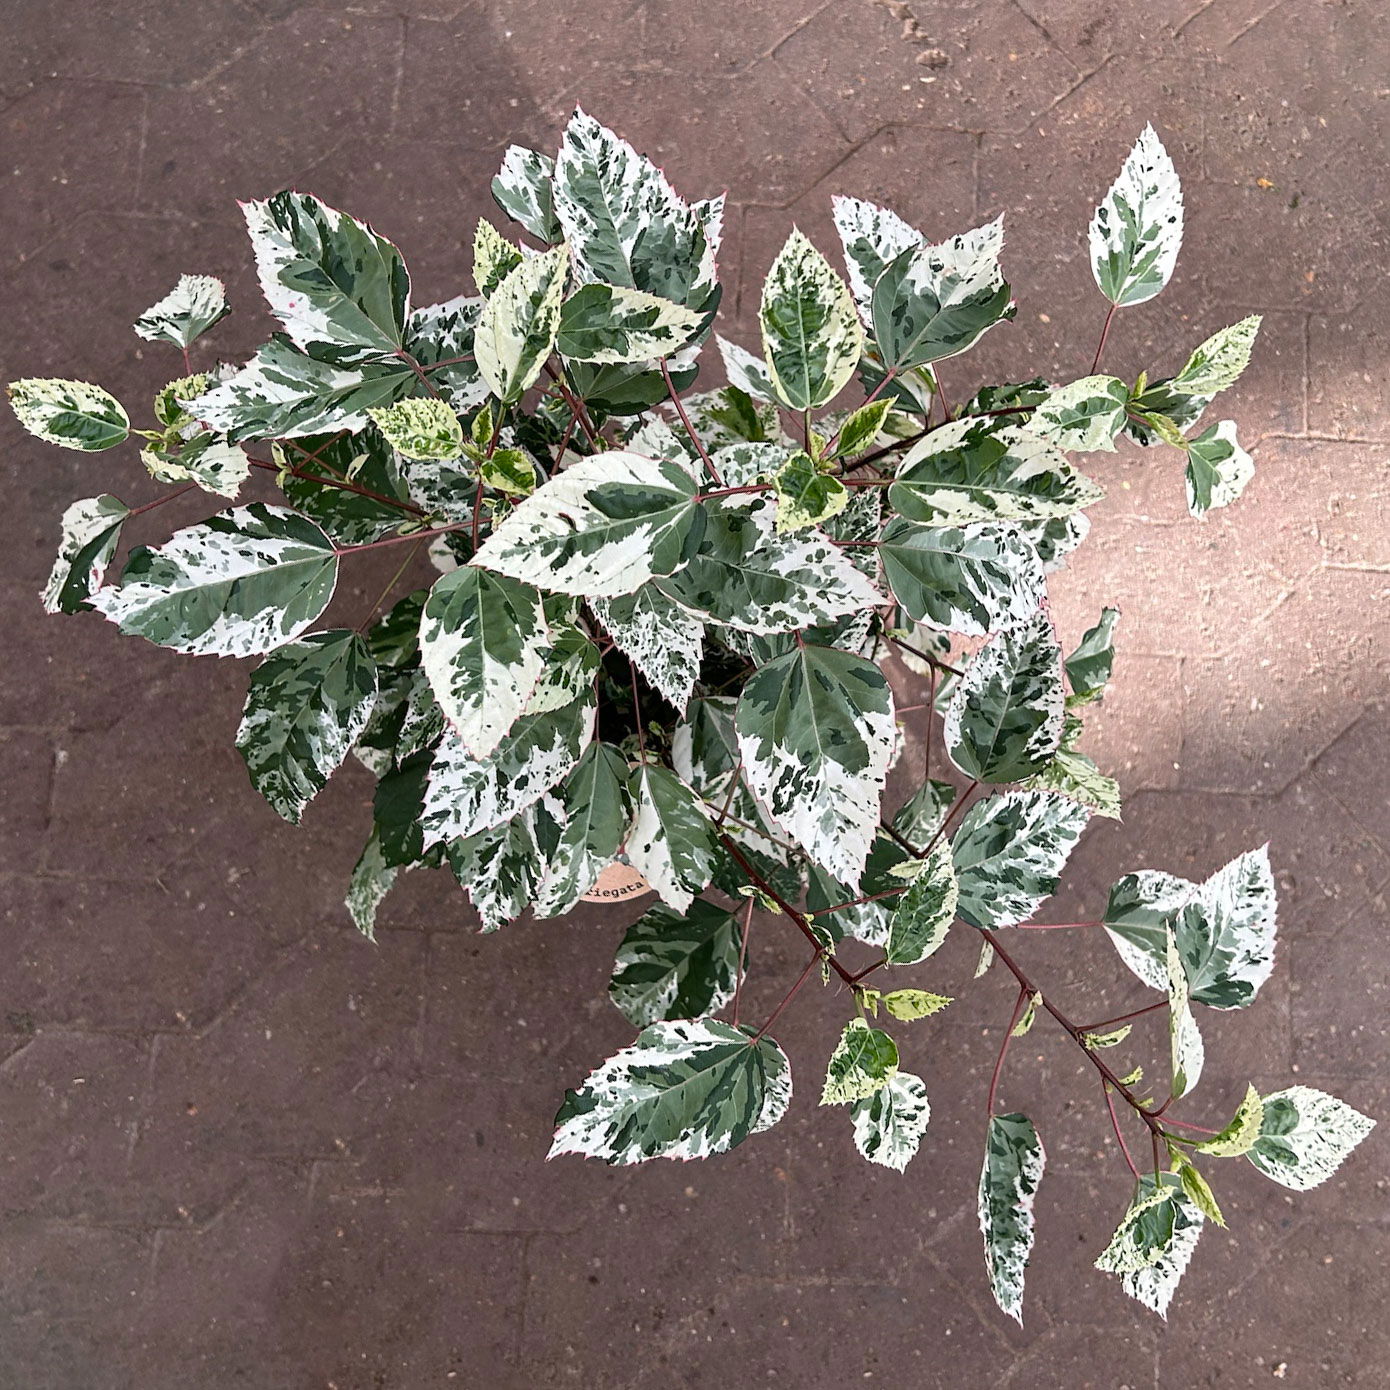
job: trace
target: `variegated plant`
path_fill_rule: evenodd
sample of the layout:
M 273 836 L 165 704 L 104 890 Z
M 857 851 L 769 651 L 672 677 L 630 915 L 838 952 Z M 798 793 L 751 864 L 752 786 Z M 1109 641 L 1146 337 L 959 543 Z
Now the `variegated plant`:
M 134 326 L 183 353 L 182 374 L 159 390 L 144 429 L 99 385 L 37 378 L 10 386 L 14 411 L 37 438 L 92 453 L 137 436 L 148 473 L 176 488 L 132 510 L 107 493 L 71 505 L 43 602 L 50 611 L 96 610 L 125 631 L 181 651 L 258 658 L 237 739 L 254 787 L 292 823 L 351 752 L 376 776 L 375 822 L 346 899 L 363 933 L 401 870 L 447 865 L 490 933 L 525 912 L 566 914 L 619 859 L 660 897 L 623 936 L 609 993 L 639 1034 L 565 1097 L 552 1150 L 624 1163 L 719 1154 L 780 1120 L 790 1100 L 791 1065 L 769 1030 L 807 979 L 836 984 L 852 1017 L 829 1053 L 821 1103 L 849 1108 L 842 1132 L 868 1161 L 902 1172 L 919 1149 L 930 1115 L 926 1083 L 901 1067 L 897 1032 L 928 1065 L 915 1022 L 950 1005 L 922 968 L 953 930 L 979 936 L 979 976 L 997 961 L 1018 987 L 989 1092 L 979 1207 L 989 1281 L 1003 1311 L 1019 1318 L 1045 1150 L 1030 1119 L 995 1105 L 1009 1041 L 1048 1015 L 1093 1066 L 1134 1191 L 1115 1237 L 1096 1263 L 1163 1314 L 1206 1221 L 1222 1217 L 1200 1163 L 1244 1155 L 1259 1172 L 1297 1191 L 1329 1177 L 1372 1124 L 1351 1107 L 1304 1086 L 1244 1097 L 1219 1132 L 1176 1115 L 1204 1068 L 1198 1010 L 1251 1004 L 1273 967 L 1276 893 L 1264 849 L 1243 855 L 1198 884 L 1149 868 L 1121 876 L 1093 927 L 1157 999 L 1120 1017 L 1078 1023 L 1015 957 L 1015 936 L 1043 909 L 1090 818 L 1119 816 L 1120 789 L 1080 748 L 1085 713 L 1110 680 L 1117 612 L 1107 607 L 1073 653 L 1063 654 L 1048 611 L 1047 577 L 1087 535 L 1086 509 L 1102 495 L 1077 458 L 1132 442 L 1179 453 L 1194 515 L 1236 500 L 1253 467 L 1229 419 L 1203 426 L 1204 411 L 1247 367 L 1259 319 L 1219 329 L 1168 377 L 1127 383 L 1099 369 L 1114 312 L 1158 294 L 1172 274 L 1183 227 L 1178 175 L 1152 128 L 1142 135 L 1090 225 L 1091 266 L 1110 307 L 1095 357 L 1079 380 L 983 384 L 957 409 L 943 396 L 940 368 L 1015 312 L 1001 265 L 1002 220 L 935 244 L 890 211 L 849 197 L 834 202 L 845 276 L 799 231 L 792 230 L 762 289 L 760 352 L 716 338 L 727 386 L 691 393 L 718 306 L 722 199 L 686 202 L 651 162 L 580 111 L 555 157 L 512 147 L 492 191 L 527 239 L 478 226 L 471 295 L 419 308 L 397 247 L 357 220 L 291 191 L 244 208 L 261 283 L 280 330 L 242 368 L 191 364 L 190 347 L 228 311 L 219 281 L 187 275 Z M 316 627 L 354 554 L 399 545 L 408 563 L 425 544 L 442 575 L 380 612 L 406 567 L 356 626 Z M 742 1019 L 749 923 L 760 907 L 805 938 L 806 965 L 770 1018 Z M 236 504 L 129 556 L 115 582 L 106 579 L 127 521 L 195 488 Z M 895 693 L 926 712 L 916 791 L 885 811 L 885 779 L 905 745 Z M 1151 1088 L 1121 1051 L 1145 1017 L 1168 1019 L 1171 1079 Z M 242 498 L 258 472 L 277 500 Z

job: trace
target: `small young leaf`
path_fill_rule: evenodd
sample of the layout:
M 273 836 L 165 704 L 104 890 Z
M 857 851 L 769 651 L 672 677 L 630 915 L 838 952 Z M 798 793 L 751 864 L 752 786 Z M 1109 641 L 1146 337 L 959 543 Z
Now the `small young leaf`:
M 480 219 L 476 228 L 473 245 L 473 278 L 479 292 L 485 298 L 491 296 L 510 272 L 523 262 L 523 254 L 488 221 Z
M 1107 607 L 1102 610 L 1099 622 L 1085 633 L 1077 647 L 1065 660 L 1065 671 L 1074 702 L 1090 703 L 1101 699 L 1113 671 L 1114 651 L 1113 638 L 1115 626 L 1120 616 L 1118 609 Z
M 1253 459 L 1237 442 L 1235 421 L 1224 420 L 1187 441 L 1188 462 L 1186 473 L 1188 506 L 1192 516 L 1203 517 L 1209 509 L 1228 506 L 1238 498 L 1255 473 Z
M 228 314 L 230 309 L 226 302 L 224 284 L 213 276 L 181 275 L 174 289 L 142 314 L 132 327 L 139 336 L 150 341 L 166 341 L 185 349 L 196 339 Z
M 1030 1032 L 1035 1021 L 1037 1007 L 1042 997 L 1040 993 L 1035 992 L 1029 997 L 1026 1007 L 1010 1032 L 1010 1037 L 1021 1037 Z
M 1192 1161 L 1179 1149 L 1174 1154 L 1176 1168 L 1184 1193 L 1203 1215 L 1224 1229 L 1227 1224 L 1211 1187 Z
M 473 340 L 478 369 L 493 394 L 504 404 L 516 401 L 535 383 L 555 345 L 569 260 L 564 246 L 523 260 L 505 276 L 484 307 Z
M 1132 1024 L 1125 1024 L 1115 1030 L 1097 1033 L 1089 1032 L 1082 1034 L 1082 1045 L 1091 1050 L 1097 1050 L 1115 1046 L 1124 1041 L 1132 1031 Z
M 847 1024 L 840 1039 L 829 1060 L 826 1078 L 820 1101 L 820 1105 L 845 1104 L 866 1098 L 887 1084 L 897 1072 L 898 1052 L 896 1045 L 889 1035 L 868 1025 L 857 1016 Z
M 129 436 L 129 418 L 120 403 L 101 387 L 80 381 L 35 378 L 14 381 L 6 387 L 10 403 L 21 425 L 31 434 L 45 442 L 84 452 L 102 451 L 122 443 Z
M 504 448 L 495 451 L 492 455 L 481 460 L 478 465 L 479 478 L 485 486 L 506 495 L 519 496 L 528 496 L 535 491 L 537 484 L 536 466 L 530 457 L 520 449 Z
M 1116 435 L 1125 424 L 1129 393 L 1124 383 L 1113 377 L 1098 375 L 1085 377 L 1054 389 L 1036 409 L 1025 428 L 1068 452 L 1114 451 Z
M 1191 1145 L 1193 1150 L 1216 1157 L 1233 1157 L 1249 1153 L 1261 1134 L 1264 1114 L 1264 1103 L 1253 1085 L 1248 1085 L 1246 1093 L 1230 1122 L 1216 1136 Z
M 854 411 L 840 428 L 834 442 L 833 457 L 853 457 L 869 449 L 880 432 L 887 416 L 892 407 L 892 401 L 886 398 L 868 403 Z
M 934 1015 L 953 1002 L 952 998 L 917 989 L 902 989 L 884 993 L 881 997 L 883 1006 L 891 1016 L 902 1021 L 912 1021 Z
M 1024 788 L 1054 791 L 1073 799 L 1097 815 L 1114 820 L 1121 820 L 1121 801 L 1119 783 L 1101 772 L 1093 760 L 1085 755 L 1063 747 L 1044 768 L 1021 784 Z
M 902 1172 L 916 1153 L 930 1118 L 930 1107 L 925 1086 L 919 1077 L 909 1073 L 898 1072 L 871 1094 L 853 1102 L 851 1112 L 855 1146 L 866 1161 Z
M 1212 335 L 1199 346 L 1169 384 L 1172 389 L 1190 396 L 1209 398 L 1234 385 L 1247 367 L 1262 320 L 1261 315 L 1252 315 Z
M 986 1267 L 992 1292 L 999 1308 L 1021 1324 L 1024 1279 L 1034 1243 L 1034 1200 L 1045 1166 L 1045 1152 L 1032 1122 L 1022 1113 L 991 1116 L 978 1192 L 978 1214 L 984 1241 Z
M 889 965 L 916 964 L 928 958 L 943 944 L 957 910 L 958 890 L 949 847 L 943 839 L 935 845 L 922 863 L 925 867 L 897 901 L 890 923 L 885 953 Z
M 1306 1191 L 1326 1181 L 1372 1129 L 1376 1122 L 1331 1095 L 1300 1085 L 1265 1096 L 1259 1134 L 1246 1157 L 1267 1177 L 1294 1191 Z
M 1182 194 L 1176 169 L 1151 125 L 1145 128 L 1125 162 L 1119 177 L 1095 212 L 1089 229 L 1090 259 L 1097 285 L 1113 305 L 1128 306 L 1145 302 L 1161 291 L 1172 275 L 1183 234 Z
M 821 471 L 810 456 L 802 451 L 795 451 L 772 478 L 778 500 L 776 528 L 779 533 L 797 532 L 821 523 L 843 511 L 848 503 L 849 491 L 839 479 Z
M 455 412 L 442 400 L 431 398 L 410 398 L 386 407 L 372 407 L 367 412 L 393 448 L 405 458 L 426 461 L 439 461 L 457 459 L 463 452 L 464 438 L 462 426 Z
M 60 548 L 40 599 L 46 613 L 74 613 L 87 607 L 90 595 L 100 586 L 118 543 L 122 525 L 130 510 L 112 495 L 102 495 L 73 502 L 62 516 Z
M 617 950 L 614 973 L 607 990 L 613 1003 L 634 1026 L 642 1027 L 660 1020 L 705 1017 L 718 1011 L 733 997 L 742 942 L 740 921 L 731 911 L 697 898 L 683 914 L 661 903 L 650 909 L 630 927 Z

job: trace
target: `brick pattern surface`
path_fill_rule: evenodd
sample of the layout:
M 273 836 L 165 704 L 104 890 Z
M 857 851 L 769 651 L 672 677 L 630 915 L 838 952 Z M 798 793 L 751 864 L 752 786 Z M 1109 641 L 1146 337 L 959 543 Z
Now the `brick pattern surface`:
M 629 1036 L 602 993 L 623 920 L 603 908 L 481 939 L 444 876 L 409 875 L 388 904 L 375 948 L 346 923 L 340 891 L 368 821 L 369 781 L 348 769 L 292 831 L 256 802 L 230 744 L 247 672 L 126 641 L 95 617 L 46 621 L 36 605 L 64 504 L 104 488 L 135 504 L 156 494 L 130 451 L 94 459 L 43 448 L 0 419 L 12 523 L 0 571 L 7 662 L 0 690 L 4 945 L 0 975 L 0 1389 L 5 1390 L 415 1390 L 419 1387 L 1085 1386 L 1390 1384 L 1385 1126 L 1325 1188 L 1297 1199 L 1239 1166 L 1219 1174 L 1230 1232 L 1209 1231 L 1165 1326 L 1089 1268 L 1125 1200 L 1126 1182 L 1084 1061 L 1043 1023 L 1019 1046 L 1004 1097 L 1034 1108 L 1051 1153 L 1025 1330 L 997 1316 L 982 1282 L 973 1209 L 985 1087 L 1010 993 L 998 971 L 971 988 L 968 942 L 951 942 L 934 974 L 958 1005 L 904 1035 L 911 1066 L 927 1076 L 935 1113 L 921 1155 L 905 1177 L 859 1165 L 842 1116 L 817 1111 L 814 1077 L 845 1004 L 805 995 L 778 1028 L 803 1080 L 786 1123 L 721 1162 L 623 1171 L 543 1157 L 558 1095 Z M 1228 400 L 1261 470 L 1239 507 L 1193 524 L 1174 463 L 1126 448 L 1094 468 L 1108 489 L 1090 542 L 1052 588 L 1063 637 L 1076 638 L 1106 600 L 1123 608 L 1118 689 L 1092 722 L 1091 751 L 1124 781 L 1127 817 L 1087 837 L 1057 903 L 1059 917 L 1094 914 L 1115 871 L 1150 864 L 1201 877 L 1238 850 L 1270 840 L 1282 890 L 1279 972 L 1250 1013 L 1204 1016 L 1211 1059 L 1200 1095 L 1220 1118 L 1245 1086 L 1302 1080 L 1387 1113 L 1387 668 L 1390 664 L 1390 414 L 1385 401 L 1387 45 L 1376 0 L 763 0 L 226 0 L 206 6 L 163 0 L 11 0 L 0 83 L 2 374 L 88 376 L 138 402 L 173 374 L 174 362 L 125 327 L 184 270 L 226 277 L 236 311 L 216 340 L 225 358 L 244 356 L 266 332 L 234 201 L 294 184 L 372 220 L 408 252 L 421 302 L 458 292 L 499 152 L 511 138 L 550 143 L 577 101 L 651 152 L 692 197 L 729 189 L 726 301 L 747 343 L 762 271 L 793 220 L 831 249 L 829 194 L 867 195 L 943 237 L 1005 210 L 1019 318 L 945 376 L 964 395 L 976 373 L 1077 374 L 1102 317 L 1083 249 L 1089 211 L 1142 123 L 1152 118 L 1181 165 L 1190 209 L 1186 251 L 1163 299 L 1119 317 L 1108 362 L 1115 371 L 1172 370 L 1190 344 L 1246 311 L 1267 315 L 1257 360 Z M 1142 994 L 1115 961 L 1060 933 L 1022 945 L 1057 994 L 1118 1014 Z M 772 918 L 757 925 L 749 990 L 758 1008 L 776 1000 L 802 949 Z M 367 562 L 345 575 L 342 611 L 358 613 L 385 575 Z M 200 513 L 190 498 L 131 528 L 142 541 Z

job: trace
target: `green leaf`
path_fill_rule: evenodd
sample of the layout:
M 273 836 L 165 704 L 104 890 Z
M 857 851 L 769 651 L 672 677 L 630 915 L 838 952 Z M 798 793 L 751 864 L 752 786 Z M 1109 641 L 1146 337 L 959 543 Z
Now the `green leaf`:
M 602 870 L 616 859 L 632 823 L 632 807 L 627 787 L 628 765 L 620 751 L 607 743 L 591 743 L 556 795 L 564 810 L 564 825 L 538 894 L 535 913 L 543 918 L 568 912 L 583 894 L 591 890 Z
M 625 363 L 670 356 L 686 344 L 701 326 L 704 316 L 671 301 L 635 289 L 593 282 L 578 289 L 562 306 L 556 347 L 564 358 L 599 363 Z
M 717 499 L 705 507 L 706 524 L 695 553 L 683 569 L 658 583 L 662 592 L 695 615 L 748 633 L 771 634 L 827 625 L 882 602 L 882 595 L 820 530 L 781 535 L 774 530 L 775 503 L 765 496 L 750 503 L 743 496 Z
M 937 245 L 918 245 L 903 250 L 887 264 L 873 285 L 870 312 L 873 332 L 883 366 L 897 370 L 920 366 L 960 354 L 972 347 L 989 328 L 1012 314 L 1011 292 L 998 263 L 1003 241 L 1002 218 Z
M 639 1028 L 660 1020 L 704 1017 L 719 1011 L 734 995 L 742 939 L 738 920 L 732 912 L 698 898 L 682 914 L 662 904 L 650 909 L 630 927 L 617 950 L 615 969 L 608 991 L 610 999 L 629 1022 Z
M 405 505 L 411 500 L 393 451 L 376 430 L 352 437 L 315 436 L 274 447 L 273 457 L 280 464 L 311 476 L 304 478 L 285 473 L 279 481 L 287 501 L 341 546 L 363 545 L 380 538 L 410 515 L 402 506 L 379 500 L 319 480 L 350 476 L 356 486 Z
M 196 373 L 169 382 L 156 393 L 153 402 L 153 408 L 156 419 L 166 427 L 183 426 L 193 423 L 193 418 L 182 403 L 202 394 L 208 389 L 211 379 L 207 373 Z
M 553 202 L 553 182 L 555 163 L 549 156 L 514 144 L 508 147 L 499 174 L 493 178 L 491 187 L 494 198 L 502 210 L 542 243 L 553 244 L 563 240 L 564 233 L 555 214 Z
M 86 608 L 91 594 L 100 586 L 118 543 L 122 525 L 129 512 L 123 503 L 108 493 L 74 502 L 66 509 L 62 517 L 60 547 L 48 580 L 40 596 L 46 613 L 74 613 Z
M 956 796 L 956 788 L 949 783 L 928 779 L 913 794 L 894 815 L 892 824 L 894 829 L 918 849 L 924 849 L 940 828 Z
M 1176 1168 L 1184 1193 L 1203 1215 L 1224 1229 L 1227 1225 L 1213 1191 L 1205 1178 L 1187 1156 L 1179 1149 L 1174 1155 Z
M 1171 1092 L 1174 1098 L 1180 1098 L 1190 1093 L 1198 1083 L 1204 1066 L 1205 1056 L 1204 1044 L 1190 1007 L 1190 990 L 1174 935 L 1170 930 L 1166 938 L 1166 980 L 1169 1004 L 1168 1010 L 1172 1082 Z
M 1264 1116 L 1264 1103 L 1253 1085 L 1248 1085 L 1246 1093 L 1230 1122 L 1217 1134 L 1211 1138 L 1191 1145 L 1192 1150 L 1216 1157 L 1234 1157 L 1249 1153 L 1261 1134 Z
M 840 428 L 834 442 L 833 457 L 853 457 L 869 449 L 881 431 L 893 403 L 889 398 L 867 403 L 852 413 Z
M 969 659 L 947 707 L 944 724 L 945 745 L 954 764 L 971 777 L 989 783 L 1017 782 L 1038 772 L 1058 751 L 1062 738 L 1064 696 L 1061 679 L 1060 650 L 1048 615 L 1041 610 L 1028 622 L 991 639 Z
M 1188 507 L 1193 516 L 1203 517 L 1209 509 L 1228 506 L 1238 498 L 1254 474 L 1253 458 L 1238 444 L 1235 421 L 1223 420 L 1187 441 L 1188 460 L 1186 474 Z
M 1096 1261 L 1097 1269 L 1119 1275 L 1125 1292 L 1165 1319 L 1171 1299 L 1195 1249 L 1204 1223 L 1203 1214 L 1183 1189 L 1177 1174 L 1142 1175 L 1133 1199 L 1108 1247 Z
M 831 401 L 853 376 L 863 345 L 863 334 L 847 287 L 823 256 L 799 230 L 793 229 L 770 269 L 763 286 L 760 310 L 763 350 L 771 382 L 778 399 L 791 410 L 815 409 Z
M 836 195 L 832 199 L 833 218 L 843 246 L 850 289 L 865 325 L 871 324 L 870 308 L 874 284 L 889 264 L 903 252 L 921 246 L 926 238 L 892 211 L 860 199 Z
M 1089 230 L 1090 260 L 1096 283 L 1112 304 L 1123 307 L 1142 303 L 1158 294 L 1172 276 L 1183 234 L 1183 204 L 1178 175 L 1171 160 L 1151 125 L 1147 125 L 1123 165 L 1120 175 L 1094 213 Z
M 375 923 L 378 910 L 394 883 L 399 871 L 399 866 L 387 863 L 382 852 L 379 831 L 375 827 L 352 871 L 344 904 L 358 930 L 371 941 L 375 941 Z
M 1112 673 L 1114 657 L 1113 633 L 1120 615 L 1118 609 L 1107 607 L 1102 609 L 1100 621 L 1085 633 L 1077 647 L 1065 660 L 1065 671 L 1074 702 L 1090 703 L 1101 699 Z
M 212 276 L 185 275 L 180 276 L 174 289 L 142 314 L 134 323 L 134 330 L 141 338 L 151 341 L 166 341 L 184 349 L 231 311 L 226 303 L 224 283 Z
M 535 463 L 521 450 L 513 448 L 497 449 L 491 457 L 482 459 L 478 466 L 480 479 L 485 486 L 507 495 L 528 496 L 536 490 L 538 480 Z
M 935 629 L 981 636 L 1023 623 L 1036 612 L 1046 592 L 1043 570 L 1034 547 L 1013 527 L 985 524 L 966 527 L 930 527 L 899 517 L 887 523 L 878 549 L 888 587 L 910 617 Z
M 390 358 L 402 350 L 410 287 L 409 277 L 398 249 L 363 223 L 329 207 L 311 196 L 285 190 L 264 201 L 252 201 L 241 205 L 255 254 L 261 287 L 271 309 L 296 347 L 322 363 L 342 367 Z
M 936 1014 L 953 1002 L 951 998 L 919 989 L 908 988 L 888 992 L 882 995 L 883 1006 L 891 1016 L 902 1021 L 913 1021 Z
M 647 681 L 678 711 L 685 708 L 698 677 L 704 650 L 704 623 L 661 592 L 654 584 L 646 584 L 630 595 L 589 601 L 595 616 L 612 637 L 618 649 L 630 658 Z
M 522 252 L 498 232 L 495 226 L 480 218 L 475 232 L 473 246 L 473 278 L 480 294 L 486 298 L 492 295 L 510 272 L 523 262 Z
M 1046 1155 L 1032 1122 L 1022 1113 L 991 1116 L 978 1192 L 978 1214 L 984 1240 L 985 1262 L 992 1292 L 999 1307 L 1021 1325 L 1024 1279 L 1034 1243 L 1034 1200 L 1045 1167 Z
M 571 1152 L 621 1166 L 654 1158 L 695 1159 L 722 1153 L 780 1121 L 792 1094 L 790 1069 L 783 1050 L 769 1037 L 755 1038 L 752 1030 L 711 1020 L 653 1022 L 632 1043 L 591 1073 L 581 1090 L 568 1092 L 556 1118 L 557 1130 L 549 1157 Z
M 1091 758 L 1076 751 L 1063 748 L 1036 774 L 1019 785 L 1029 789 L 1038 789 L 1057 792 L 1076 801 L 1097 815 L 1114 820 L 1121 820 L 1121 800 L 1119 784 L 1116 780 L 1102 773 Z
M 923 868 L 897 901 L 891 920 L 885 954 L 887 963 L 891 965 L 915 964 L 929 957 L 943 944 L 957 910 L 958 889 L 949 845 L 943 839 L 935 845 L 922 863 Z
M 45 442 L 84 452 L 103 451 L 124 442 L 129 433 L 129 418 L 120 403 L 100 386 L 79 381 L 31 378 L 14 381 L 6 387 L 9 401 L 20 424 L 31 434 Z
M 898 1048 L 889 1035 L 866 1024 L 863 1019 L 856 1017 L 847 1024 L 828 1062 L 827 1073 L 820 1101 L 821 1105 L 848 1104 L 868 1097 L 887 1084 L 898 1071 Z
M 1252 315 L 1217 332 L 1200 344 L 1169 384 L 1172 389 L 1188 396 L 1208 399 L 1235 384 L 1248 365 L 1255 340 L 1262 322 L 1262 315 Z
M 348 629 L 314 633 L 273 652 L 252 674 L 244 711 L 235 741 L 255 788 L 279 815 L 296 824 L 309 801 L 322 790 L 366 727 L 377 696 L 377 670 L 362 638 Z
M 693 791 L 674 773 L 659 765 L 645 762 L 631 772 L 627 789 L 636 813 L 626 845 L 627 859 L 648 881 L 661 898 L 679 912 L 687 911 L 695 894 L 707 887 L 716 866 L 719 852 L 715 827 Z
M 564 808 L 554 795 L 547 794 L 504 822 L 465 839 L 448 842 L 446 852 L 452 871 L 469 896 L 486 933 L 495 931 L 521 914 L 534 899 L 556 849 L 567 817 Z
M 851 1112 L 854 1142 L 861 1156 L 869 1162 L 903 1172 L 916 1153 L 930 1118 L 930 1107 L 925 1086 L 919 1077 L 909 1073 L 897 1072 L 871 1094 L 853 1102 Z
M 1021 1037 L 1027 1035 L 1031 1030 L 1035 1021 L 1037 1007 L 1042 998 L 1041 993 L 1035 992 L 1029 996 L 1026 1007 L 1010 1031 L 1010 1037 Z
M 1265 1096 L 1259 1135 L 1246 1157 L 1265 1176 L 1294 1191 L 1306 1191 L 1326 1181 L 1373 1128 L 1376 1122 L 1337 1098 L 1305 1086 L 1296 1086 Z
M 432 398 L 410 398 L 388 406 L 370 408 L 368 414 L 394 449 L 407 459 L 430 461 L 456 459 L 463 453 L 464 439 L 462 427 L 457 415 L 443 400 Z
M 772 479 L 778 502 L 776 529 L 783 533 L 800 531 L 826 521 L 844 510 L 849 500 L 849 491 L 839 479 L 821 471 L 811 457 L 803 451 L 793 452 Z
M 1036 409 L 1025 428 L 1067 452 L 1115 451 L 1115 435 L 1125 425 L 1129 394 L 1128 388 L 1117 378 L 1101 375 L 1082 378 L 1054 389 Z
M 297 638 L 327 607 L 337 580 L 337 557 L 327 537 L 309 521 L 283 509 L 257 503 L 218 514 L 207 521 L 178 532 L 162 546 L 152 549 L 141 547 L 132 552 L 117 587 L 108 586 L 91 595 L 91 604 L 125 632 L 192 655 L 250 656 L 266 652 Z
M 539 592 L 530 586 L 467 564 L 444 575 L 434 584 L 423 610 L 420 633 L 421 663 L 444 716 L 472 756 L 483 759 L 493 752 L 524 710 L 541 675 L 548 632 Z
M 180 441 L 177 449 L 158 447 L 141 450 L 141 461 L 155 480 L 172 483 L 191 480 L 207 491 L 232 500 L 250 475 L 251 463 L 241 447 L 227 443 L 211 432 L 198 432 Z
M 1016 791 L 980 800 L 963 816 L 952 845 L 959 892 L 957 915 L 977 928 L 1011 927 L 1028 919 L 1046 899 L 1056 892 L 1062 871 L 1089 818 L 1089 811 L 1067 798 L 1042 791 Z
M 935 524 L 961 524 L 979 521 L 1037 521 L 1068 516 L 1098 501 L 1104 494 L 1097 485 L 1073 468 L 1056 446 L 1026 428 L 989 417 L 963 417 L 935 429 L 907 452 L 889 491 L 889 506 L 908 518 Z
M 556 342 L 568 263 L 567 250 L 562 246 L 525 259 L 506 275 L 483 308 L 474 336 L 474 352 L 480 374 L 494 395 L 505 404 L 516 401 L 535 383 Z
M 776 823 L 820 865 L 842 882 L 858 881 L 878 826 L 878 808 L 895 737 L 891 694 L 882 672 L 872 663 L 837 649 L 802 646 L 752 673 L 742 691 L 735 718 L 738 747 L 748 785 Z
M 633 593 L 655 575 L 669 575 L 683 564 L 700 537 L 696 522 L 705 515 L 697 502 L 695 479 L 681 466 L 614 449 L 582 460 L 563 470 L 513 510 L 479 550 L 473 563 L 556 592 L 589 597 L 610 597 Z

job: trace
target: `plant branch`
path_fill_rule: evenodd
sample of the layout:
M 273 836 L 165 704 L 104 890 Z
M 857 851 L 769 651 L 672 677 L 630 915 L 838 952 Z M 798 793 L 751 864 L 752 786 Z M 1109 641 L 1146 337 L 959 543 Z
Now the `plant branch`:
M 1134 1161 L 1122 1131 L 1114 1105 L 1112 1090 L 1108 1082 L 1102 1080 L 1101 1084 L 1112 1128 L 1125 1161 L 1135 1179 L 1139 1181 L 1141 1174 Z
M 1030 992 L 1020 985 L 1014 1007 L 1005 1030 L 992 1075 L 987 1096 L 986 1111 L 987 1118 L 993 1116 L 997 1092 L 1007 1054 L 1014 1035 L 1014 1030 L 1023 1012 L 1026 1002 L 1031 996 Z
M 1112 301 L 1105 318 L 1100 337 L 1090 369 L 1090 374 L 1094 375 L 1097 371 L 1105 347 L 1107 342 L 1112 322 L 1117 306 Z
M 732 1004 L 732 1022 L 736 1027 L 739 1021 L 741 992 L 746 974 L 746 965 L 749 935 L 754 907 L 754 900 L 749 898 L 744 916 L 736 983 Z
M 304 471 L 300 469 L 254 458 L 248 455 L 248 461 L 252 466 L 279 474 L 283 473 L 307 481 L 353 493 L 412 514 L 418 516 L 427 515 L 423 509 L 411 503 L 376 492 L 347 481 Z
M 561 373 L 548 359 L 543 368 L 555 384 L 591 446 L 598 446 L 599 437 L 590 420 L 583 403 L 574 393 Z
M 1096 1033 L 1122 1023 L 1130 1021 L 1169 1007 L 1169 1002 L 1165 999 L 1125 1014 L 1096 1023 L 1081 1026 L 1081 1032 L 1086 1033 Z
M 818 947 L 790 989 L 750 1041 L 750 1045 L 760 1040 L 769 1030 L 802 987 L 821 957 L 822 953 Z
M 126 513 L 125 520 L 128 520 L 165 504 L 199 487 L 198 483 L 192 482 L 166 493 L 151 501 L 131 509 Z
M 718 488 L 724 486 L 723 480 L 708 451 L 694 429 L 680 397 L 675 388 L 666 359 L 661 358 L 660 367 L 667 389 L 668 394 L 685 429 L 687 434 Z

